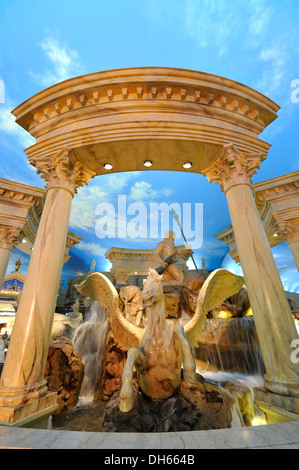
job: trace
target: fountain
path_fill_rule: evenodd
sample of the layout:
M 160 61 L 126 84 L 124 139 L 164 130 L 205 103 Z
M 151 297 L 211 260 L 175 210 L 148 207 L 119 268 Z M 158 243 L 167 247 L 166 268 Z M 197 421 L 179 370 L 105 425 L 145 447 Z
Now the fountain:
M 79 430 L 81 425 L 84 430 L 103 432 L 147 432 L 188 430 L 222 428 L 234 426 L 250 426 L 258 420 L 260 424 L 265 423 L 265 415 L 254 405 L 252 390 L 253 386 L 262 384 L 262 363 L 252 317 L 240 318 L 212 318 L 204 320 L 211 306 L 216 307 L 215 302 L 205 304 L 206 293 L 212 300 L 215 290 L 208 289 L 208 285 L 218 285 L 224 270 L 213 273 L 209 282 L 204 285 L 200 302 L 205 306 L 198 309 L 196 321 L 190 322 L 191 326 L 180 327 L 195 346 L 199 332 L 192 333 L 195 324 L 205 324 L 199 347 L 195 348 L 194 381 L 188 371 L 185 380 L 179 374 L 180 388 L 168 388 L 168 393 L 162 399 L 155 395 L 160 392 L 157 383 L 151 391 L 154 378 L 146 376 L 148 368 L 144 369 L 145 377 L 137 386 L 143 371 L 136 364 L 140 374 L 133 373 L 132 365 L 129 352 L 122 383 L 126 385 L 129 401 L 124 400 L 126 412 L 119 411 L 121 393 L 126 397 L 120 387 L 120 377 L 114 377 L 118 384 L 116 392 L 108 398 L 108 403 L 102 400 L 103 394 L 99 393 L 98 387 L 103 387 L 103 368 L 107 367 L 107 347 L 112 335 L 120 348 L 133 342 L 137 347 L 143 335 L 148 348 L 156 334 L 143 333 L 143 329 L 129 323 L 119 310 L 116 316 L 118 298 L 118 294 L 106 278 L 98 273 L 94 273 L 77 289 L 89 297 L 96 298 L 107 308 L 109 320 L 108 324 L 106 310 L 97 303 L 93 304 L 86 321 L 75 332 L 73 340 L 76 349 L 80 351 L 86 368 L 84 381 L 82 385 L 78 406 L 63 416 L 54 419 L 54 426 L 59 430 L 61 425 L 66 428 Z M 229 336 L 225 339 L 228 345 L 231 341 L 238 346 L 229 354 L 223 355 L 224 350 L 219 348 L 218 340 L 223 342 L 224 333 Z M 144 299 L 149 302 L 152 297 L 153 283 L 144 285 Z M 153 279 L 152 283 L 161 282 L 157 274 L 152 273 Z M 247 345 L 245 355 L 241 356 L 242 343 Z M 243 283 L 240 279 L 240 286 L 233 288 L 233 293 L 239 290 Z M 201 347 L 203 353 L 200 360 L 196 359 Z M 171 321 L 174 332 L 178 321 Z M 256 345 L 253 354 L 249 354 L 252 345 Z M 231 328 L 223 328 L 227 320 Z M 120 367 L 117 374 L 121 375 L 124 367 Z M 212 332 L 214 326 L 218 326 L 218 331 Z M 184 345 L 184 354 L 188 355 L 187 350 Z M 222 292 L 222 299 L 228 295 Z M 210 341 L 211 350 L 206 347 Z M 233 280 L 238 278 L 230 274 Z M 149 332 L 151 322 L 147 326 Z M 111 326 L 107 333 L 107 325 Z M 133 353 L 138 350 L 134 346 Z M 156 397 L 150 397 L 153 392 Z M 245 357 L 245 365 L 242 369 Z
M 73 344 L 75 349 L 79 351 L 82 357 L 82 361 L 84 365 L 84 378 L 81 386 L 80 397 L 86 397 L 92 399 L 96 390 L 96 385 L 99 375 L 105 343 L 107 331 L 107 311 L 95 300 L 91 305 L 90 310 L 87 315 L 87 319 L 77 328 L 72 339 Z
M 118 292 L 106 277 L 98 273 L 93 273 L 77 288 L 82 294 L 95 299 L 84 323 L 78 327 L 72 339 L 74 346 L 81 354 L 85 372 L 77 407 L 52 420 L 55 428 L 107 432 L 158 432 L 220 428 L 266 424 L 266 415 L 254 404 L 253 387 L 263 386 L 264 365 L 252 314 L 248 304 L 248 297 L 242 292 L 238 301 L 235 297 L 230 305 L 228 297 L 235 294 L 242 288 L 243 280 L 237 281 L 237 287 L 233 287 L 238 277 L 224 270 L 215 270 L 207 280 L 200 282 L 196 312 L 189 316 L 184 314 L 179 320 L 167 320 L 174 334 L 181 335 L 184 361 L 188 362 L 185 380 L 179 364 L 177 378 L 174 370 L 167 372 L 168 365 L 161 376 L 164 360 L 162 343 L 167 341 L 166 353 L 172 355 L 167 331 L 162 334 L 164 322 L 158 316 L 152 324 L 149 317 L 151 309 L 158 301 L 153 292 L 153 283 L 157 282 L 161 287 L 161 277 L 153 269 L 140 293 L 147 303 L 144 312 L 147 321 L 141 318 L 140 326 L 133 324 L 130 309 L 119 303 L 126 302 L 125 288 Z M 152 376 L 148 375 L 151 367 L 145 363 L 152 355 L 150 343 L 161 340 L 158 351 L 161 357 L 152 370 Z M 120 356 L 117 367 L 108 359 L 108 351 Z M 193 368 L 191 350 L 187 346 L 188 340 L 193 344 L 195 361 Z M 113 384 L 112 391 L 106 392 L 106 383 L 110 380 Z M 179 342 L 172 357 L 181 356 Z M 158 323 L 162 327 L 160 340 L 156 333 Z M 165 395 L 163 381 L 169 381 Z M 137 373 L 133 371 L 133 365 L 136 360 Z M 223 274 L 233 281 L 224 281 Z M 242 307 L 234 305 L 241 299 Z M 125 357 L 128 350 L 128 357 L 125 369 Z M 168 374 L 172 377 L 170 386 Z M 161 308 L 166 312 L 162 301 Z
M 265 373 L 265 368 L 257 335 L 253 316 L 246 316 L 239 318 L 208 318 L 203 328 L 203 335 L 204 339 L 198 347 L 194 350 L 197 365 L 201 371 L 220 371 L 246 375 L 255 375 L 263 377 Z

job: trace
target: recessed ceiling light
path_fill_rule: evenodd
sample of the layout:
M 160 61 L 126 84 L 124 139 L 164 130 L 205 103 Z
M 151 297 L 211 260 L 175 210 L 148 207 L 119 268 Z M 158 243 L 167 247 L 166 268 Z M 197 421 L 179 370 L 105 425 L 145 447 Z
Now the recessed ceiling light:
M 26 238 L 23 238 L 22 243 L 27 243 L 27 242 Z
M 143 162 L 143 165 L 147 167 L 148 167 L 152 166 L 153 162 L 149 160 L 147 160 Z
M 192 163 L 190 162 L 186 162 L 183 164 L 183 168 L 188 169 L 192 167 Z
M 109 163 L 104 163 L 103 166 L 106 170 L 111 170 L 113 167 L 113 165 Z
M 273 237 L 277 237 L 278 235 L 279 234 L 275 233 L 274 232 Z

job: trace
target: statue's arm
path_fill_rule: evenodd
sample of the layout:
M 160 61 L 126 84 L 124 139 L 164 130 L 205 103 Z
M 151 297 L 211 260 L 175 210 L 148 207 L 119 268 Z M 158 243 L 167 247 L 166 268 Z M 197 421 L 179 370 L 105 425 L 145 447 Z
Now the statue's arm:
M 159 242 L 154 252 L 154 256 L 157 262 L 159 263 L 163 262 L 164 258 L 162 253 L 163 251 L 163 246 L 161 242 Z
M 177 250 L 177 254 L 182 255 L 191 254 L 189 255 L 193 254 L 193 252 L 191 246 L 188 244 L 186 244 L 185 247 L 185 249 L 181 250 Z

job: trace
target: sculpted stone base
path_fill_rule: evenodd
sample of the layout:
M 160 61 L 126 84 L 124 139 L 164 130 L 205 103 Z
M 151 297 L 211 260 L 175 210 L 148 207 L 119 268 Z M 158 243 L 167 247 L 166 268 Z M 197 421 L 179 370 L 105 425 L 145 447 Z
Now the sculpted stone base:
M 298 415 L 297 419 L 299 419 L 299 397 L 292 397 L 280 395 L 269 391 L 262 387 L 255 387 L 254 390 L 254 397 L 259 406 L 265 404 L 266 407 L 274 407 L 280 409 L 283 415 L 285 410 L 291 413 Z
M 31 423 L 46 419 L 52 414 L 54 413 L 57 408 L 57 394 L 53 392 L 50 392 L 42 397 L 33 401 L 21 403 L 18 405 L 8 405 L 0 407 L 0 425 L 18 426 L 18 427 L 27 425 Z
M 81 356 L 78 351 L 74 351 L 74 347 L 69 339 L 65 337 L 60 337 L 50 342 L 45 374 L 45 378 L 47 381 L 49 392 L 57 392 L 57 402 L 58 406 L 55 414 L 76 406 L 84 376 L 84 366 L 82 362 Z
M 128 412 L 124 413 L 119 411 L 119 392 L 115 393 L 107 405 L 99 426 L 95 431 L 104 432 L 169 432 L 227 428 L 231 427 L 232 417 L 232 407 L 233 401 L 230 394 L 225 390 L 217 386 L 207 382 L 198 374 L 196 383 L 190 387 L 182 379 L 180 391 L 173 396 L 165 400 L 152 400 L 136 389 L 133 392 L 133 408 Z

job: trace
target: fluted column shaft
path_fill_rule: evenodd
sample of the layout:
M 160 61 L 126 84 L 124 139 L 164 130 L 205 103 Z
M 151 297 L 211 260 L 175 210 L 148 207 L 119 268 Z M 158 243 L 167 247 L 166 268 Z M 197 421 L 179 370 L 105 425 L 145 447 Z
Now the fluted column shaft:
M 35 162 L 37 169 L 47 181 L 47 195 L 24 285 L 20 302 L 0 383 L 0 421 L 13 420 L 13 409 L 9 413 L 1 407 L 12 406 L 18 407 L 25 403 L 37 400 L 47 394 L 47 388 L 44 376 L 51 331 L 65 249 L 66 240 L 72 199 L 77 186 L 88 182 L 93 173 L 83 171 L 81 164 L 73 161 L 69 156 L 69 149 L 64 149 L 52 161 Z
M 291 362 L 291 342 L 298 336 L 286 296 L 264 229 L 257 210 L 250 186 L 250 178 L 260 164 L 261 155 L 248 155 L 239 151 L 231 145 L 224 146 L 222 153 L 210 167 L 204 171 L 209 180 L 221 185 L 226 195 L 237 246 L 256 326 L 266 370 L 265 383 L 265 388 L 275 393 L 290 396 L 299 396 L 299 365 Z

